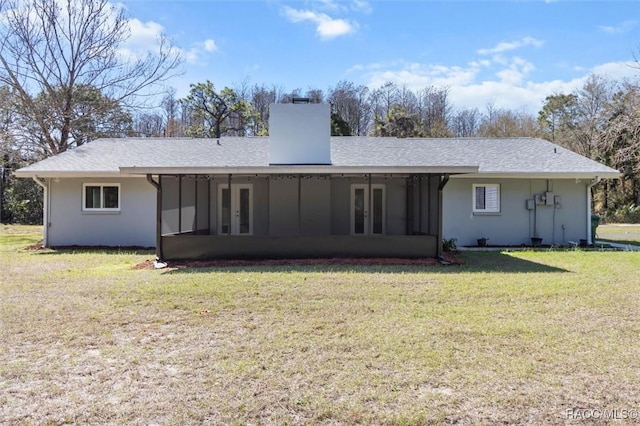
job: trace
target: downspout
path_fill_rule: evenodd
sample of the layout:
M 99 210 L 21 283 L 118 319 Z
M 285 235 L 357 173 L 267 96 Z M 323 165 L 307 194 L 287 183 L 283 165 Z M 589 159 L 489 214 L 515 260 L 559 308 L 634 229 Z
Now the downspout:
M 162 238 L 161 237 L 161 224 L 162 202 L 162 194 L 160 182 L 160 175 L 158 178 L 158 182 L 154 181 L 151 174 L 147 174 L 146 177 L 147 181 L 157 190 L 156 211 L 156 262 L 163 262 Z
M 443 262 L 443 250 L 442 246 L 443 232 L 443 190 L 445 186 L 449 180 L 449 174 L 444 174 L 444 175 L 438 186 L 438 223 L 437 246 L 437 257 Z
M 49 221 L 49 189 L 47 184 L 45 180 L 41 180 L 36 176 L 32 177 L 34 182 L 43 188 L 43 247 L 48 247 Z
M 592 228 L 591 223 L 592 209 L 591 211 L 592 199 L 591 190 L 593 186 L 597 184 L 601 181 L 601 177 L 597 177 L 592 180 L 586 188 L 587 196 L 586 206 L 587 218 L 587 241 L 589 245 L 595 244 L 595 241 L 592 241 Z

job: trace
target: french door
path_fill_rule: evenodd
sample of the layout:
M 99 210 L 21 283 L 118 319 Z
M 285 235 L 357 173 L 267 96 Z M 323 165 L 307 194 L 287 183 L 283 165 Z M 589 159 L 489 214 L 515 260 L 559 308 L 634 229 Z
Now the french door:
M 385 232 L 385 216 L 386 214 L 385 185 L 381 184 L 351 184 L 351 235 L 383 235 Z
M 218 234 L 223 235 L 252 235 L 253 231 L 253 209 L 252 184 L 231 184 L 231 189 L 228 184 L 218 184 L 218 186 Z

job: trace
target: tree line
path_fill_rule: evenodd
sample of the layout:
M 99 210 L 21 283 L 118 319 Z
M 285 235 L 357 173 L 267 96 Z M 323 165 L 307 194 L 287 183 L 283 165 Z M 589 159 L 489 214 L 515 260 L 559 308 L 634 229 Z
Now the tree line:
M 187 96 L 178 99 L 175 89 L 164 87 L 181 70 L 182 60 L 179 51 L 162 35 L 152 51 L 123 53 L 122 47 L 128 35 L 124 10 L 104 0 L 70 0 L 66 3 L 53 0 L 0 0 L 0 46 L 0 222 L 37 222 L 40 218 L 39 188 L 32 182 L 13 178 L 10 172 L 29 163 L 63 152 L 101 137 L 189 137 L 268 136 L 269 105 L 306 97 L 312 103 L 328 102 L 331 106 L 331 133 L 337 136 L 434 137 L 542 137 L 621 171 L 623 179 L 603 182 L 594 188 L 597 211 L 610 220 L 640 222 L 640 83 L 636 81 L 616 81 L 597 75 L 589 75 L 582 87 L 570 93 L 550 93 L 536 116 L 520 110 L 503 109 L 488 103 L 483 110 L 475 108 L 458 109 L 452 104 L 449 88 L 429 86 L 414 91 L 405 85 L 391 82 L 372 88 L 343 80 L 325 90 L 318 88 L 289 90 L 278 85 L 241 83 L 235 87 L 216 88 L 211 81 L 193 83 Z

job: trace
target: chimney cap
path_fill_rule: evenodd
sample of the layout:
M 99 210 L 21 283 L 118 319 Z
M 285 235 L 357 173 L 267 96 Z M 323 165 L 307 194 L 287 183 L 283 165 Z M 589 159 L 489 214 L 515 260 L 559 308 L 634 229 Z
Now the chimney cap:
M 292 103 L 295 104 L 309 104 L 311 103 L 311 99 L 307 97 L 293 97 L 292 99 Z

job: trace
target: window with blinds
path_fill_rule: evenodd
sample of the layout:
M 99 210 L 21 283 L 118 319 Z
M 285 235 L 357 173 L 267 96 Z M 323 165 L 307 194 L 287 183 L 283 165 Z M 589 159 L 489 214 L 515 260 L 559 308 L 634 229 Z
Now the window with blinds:
M 478 212 L 495 213 L 500 212 L 500 184 L 473 184 L 473 212 Z

